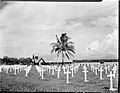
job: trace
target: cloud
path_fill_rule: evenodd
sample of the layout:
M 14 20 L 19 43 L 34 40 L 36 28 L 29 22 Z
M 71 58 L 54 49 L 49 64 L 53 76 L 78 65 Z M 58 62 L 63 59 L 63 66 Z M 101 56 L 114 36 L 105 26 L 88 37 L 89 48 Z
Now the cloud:
M 105 35 L 109 33 L 113 30 L 109 27 L 104 27 L 104 25 L 102 25 L 102 22 L 106 24 L 109 23 L 109 19 L 112 20 L 113 13 L 114 7 L 112 11 L 110 8 L 108 13 L 105 7 L 107 3 L 107 7 L 111 7 L 111 5 L 108 0 L 108 2 L 102 6 L 101 7 L 102 2 L 96 3 L 46 3 L 39 2 L 41 3 L 31 2 L 18 2 L 11 4 L 3 9 L 0 14 L 0 30 L 1 32 L 0 41 L 2 41 L 2 45 L 0 45 L 0 51 L 2 50 L 4 53 L 0 56 L 7 55 L 13 55 L 18 57 L 22 55 L 23 56 L 31 56 L 33 52 L 41 54 L 42 55 L 46 54 L 47 55 L 50 51 L 51 47 L 49 46 L 51 42 L 56 42 L 55 34 L 59 35 L 60 36 L 62 32 L 66 32 L 71 37 L 73 42 L 75 42 L 75 47 L 77 51 L 82 56 L 81 51 L 92 41 L 97 40 L 99 41 L 95 41 L 92 45 L 93 50 L 98 50 L 101 43 L 99 40 L 101 38 Z M 96 27 L 91 26 L 90 23 L 96 25 Z M 100 11 L 99 13 L 96 11 Z M 105 10 L 104 12 L 102 11 Z M 111 20 L 110 23 L 111 25 Z M 97 23 L 99 22 L 100 24 Z M 94 49 L 93 48 L 95 45 Z
M 91 55 L 95 55 L 99 57 L 104 57 L 102 58 L 107 57 L 112 58 L 110 57 L 114 58 L 118 58 L 118 29 L 116 29 L 110 34 L 106 35 L 104 39 L 100 41 L 99 40 L 95 41 L 92 42 L 88 47 L 86 51 L 86 53 L 90 53 Z
M 108 16 L 106 17 L 101 17 L 103 18 L 100 17 L 95 20 L 91 21 L 90 24 L 96 26 L 101 26 L 104 27 L 102 26 L 109 27 L 115 27 L 116 21 L 115 17 L 116 18 L 115 16 Z
M 83 25 L 81 22 L 77 23 L 71 22 L 71 23 L 66 25 L 65 28 L 67 30 L 73 30 L 77 29 Z
M 93 41 L 88 49 L 89 50 L 96 50 L 100 47 L 100 43 L 97 39 L 97 41 Z

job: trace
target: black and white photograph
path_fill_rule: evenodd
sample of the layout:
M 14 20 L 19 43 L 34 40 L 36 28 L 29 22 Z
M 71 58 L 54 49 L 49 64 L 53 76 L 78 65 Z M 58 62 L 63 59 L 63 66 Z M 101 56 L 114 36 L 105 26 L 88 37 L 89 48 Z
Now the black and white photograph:
M 119 36 L 118 31 L 118 6 L 119 0 L 103 0 L 100 2 L 57 2 L 53 1 L 49 2 L 41 1 L 0 1 L 0 92 L 84 92 L 88 92 L 95 93 L 93 92 L 106 93 L 118 93 L 119 71 L 118 44 L 119 46 L 118 39 Z

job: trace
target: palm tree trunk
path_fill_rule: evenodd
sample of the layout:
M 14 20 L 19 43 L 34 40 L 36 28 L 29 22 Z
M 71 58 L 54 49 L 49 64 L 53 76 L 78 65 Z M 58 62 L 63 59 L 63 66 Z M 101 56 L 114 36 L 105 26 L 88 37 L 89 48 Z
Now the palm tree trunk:
M 64 54 L 62 50 L 62 66 L 64 62 Z

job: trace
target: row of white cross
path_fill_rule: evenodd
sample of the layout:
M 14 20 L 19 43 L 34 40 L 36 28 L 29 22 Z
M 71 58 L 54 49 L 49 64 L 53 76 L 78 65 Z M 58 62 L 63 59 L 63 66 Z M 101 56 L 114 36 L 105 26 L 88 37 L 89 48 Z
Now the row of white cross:
M 69 75 L 70 73 L 72 77 L 74 77 L 74 73 L 76 73 L 79 69 L 80 66 L 84 67 L 83 68 L 83 70 L 85 82 L 89 82 L 89 80 L 87 78 L 87 74 L 89 71 L 88 72 L 87 67 L 90 67 L 90 70 L 96 74 L 94 75 L 98 75 L 98 70 L 100 73 L 100 80 L 104 80 L 102 75 L 104 70 L 106 75 L 107 74 L 109 73 L 110 74 L 106 76 L 109 77 L 110 77 L 110 89 L 108 90 L 113 90 L 111 91 L 117 90 L 113 88 L 113 78 L 115 78 L 117 76 L 118 72 L 118 63 L 107 63 L 103 65 L 102 65 L 99 63 L 75 63 L 73 64 L 60 66 L 52 65 L 53 66 L 49 65 L 46 65 L 42 66 L 44 65 L 39 66 L 35 65 L 36 70 L 37 70 L 42 78 L 43 80 L 44 78 L 44 72 L 47 71 L 48 71 L 50 74 L 52 69 L 52 75 L 56 74 L 55 73 L 56 70 L 57 72 L 57 78 L 60 78 L 60 72 L 62 68 L 64 72 L 65 75 L 66 73 L 66 79 L 67 83 L 71 83 L 69 81 Z M 9 69 L 11 70 L 12 69 L 14 70 L 14 74 L 16 74 L 18 71 L 18 73 L 23 70 L 27 71 L 26 72 L 26 75 L 25 75 L 27 78 L 29 71 L 30 73 L 30 70 L 32 66 L 31 64 L 30 66 L 24 65 L 1 65 L 0 67 L 0 71 L 1 73 L 2 69 L 6 71 L 7 74 Z
M 90 67 L 91 69 L 91 71 L 95 72 L 95 75 L 98 75 L 98 70 L 100 73 L 100 80 L 105 80 L 103 79 L 103 75 L 102 75 L 104 70 L 105 70 L 105 74 L 108 74 L 107 77 L 110 77 L 110 89 L 109 90 L 113 91 L 117 89 L 113 88 L 113 78 L 116 78 L 118 73 L 117 74 L 118 68 L 118 63 L 115 63 L 111 65 L 110 63 L 110 65 L 108 64 L 102 65 L 98 63 L 85 63 L 87 64 L 83 63 L 79 64 L 81 63 L 77 64 L 79 63 L 75 64 L 69 65 L 64 65 L 61 67 L 61 66 L 56 67 L 58 66 L 50 66 L 46 67 L 49 69 L 49 72 L 51 68 L 52 70 L 52 75 L 54 75 L 54 71 L 55 71 L 59 72 L 57 73 L 57 77 L 60 78 L 59 74 L 61 70 L 61 68 L 63 69 L 64 73 L 65 74 L 66 74 L 67 83 L 71 83 L 69 81 L 69 74 L 73 75 L 71 76 L 74 77 L 74 72 L 75 74 L 78 70 L 80 65 L 81 66 L 83 67 L 83 71 L 81 72 L 84 72 L 85 83 L 86 82 L 90 81 L 88 80 L 87 79 L 87 74 L 89 71 L 88 72 L 87 67 Z M 45 69 L 43 68 L 45 67 L 40 66 L 36 66 L 36 68 L 38 72 L 44 71 L 46 70 L 42 70 L 40 71 L 41 68 Z M 40 70 L 37 69 L 38 67 L 39 69 Z M 109 75 L 108 73 L 109 71 Z
M 0 72 L 5 71 L 6 73 L 14 71 L 14 75 L 15 75 L 20 72 L 24 70 L 26 73 L 25 77 L 26 76 L 28 76 L 28 74 L 32 66 L 32 65 L 29 66 L 25 65 L 0 65 Z
M 55 73 L 56 70 L 57 72 L 57 78 L 60 78 L 60 73 L 62 67 L 63 70 L 65 75 L 66 73 L 67 76 L 67 83 L 71 83 L 69 81 L 69 74 L 72 73 L 72 77 L 74 77 L 73 73 L 74 75 L 74 71 L 76 73 L 78 70 L 79 65 L 73 66 L 74 65 L 68 66 L 69 65 L 64 66 L 64 64 L 61 68 L 61 66 L 39 66 L 35 65 L 36 70 L 40 73 L 40 75 L 42 78 L 43 80 L 43 75 L 44 71 L 49 71 L 49 73 L 50 73 L 52 69 L 52 75 L 56 74 Z M 70 69 L 71 71 L 72 72 L 69 71 Z

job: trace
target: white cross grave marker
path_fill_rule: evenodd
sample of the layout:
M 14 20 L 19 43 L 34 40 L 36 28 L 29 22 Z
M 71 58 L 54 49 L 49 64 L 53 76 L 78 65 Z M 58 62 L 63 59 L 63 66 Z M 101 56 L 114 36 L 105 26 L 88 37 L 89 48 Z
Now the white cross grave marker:
M 78 70 L 78 69 L 76 66 L 74 70 L 75 72 L 75 74 Z
M 8 75 L 9 67 L 10 66 L 7 66 L 6 68 L 6 72 Z
M 45 79 L 43 77 L 45 69 L 44 71 L 44 68 L 41 68 L 41 71 L 42 79 Z
M 67 68 L 63 65 L 62 67 L 64 72 L 65 75 L 65 69 Z
M 108 74 L 108 70 L 107 66 L 103 67 L 105 68 L 105 74 Z
M 88 66 L 91 64 L 87 63 L 86 62 L 87 66 Z
M 54 73 L 55 67 L 53 65 L 51 69 L 52 69 L 52 75 L 54 75 Z
M 94 73 L 95 69 L 95 66 L 93 64 L 93 68 L 92 70 Z
M 91 71 L 95 72 L 94 71 L 94 66 L 95 65 L 91 64 Z
M 112 72 L 113 70 L 114 77 L 114 79 L 116 74 L 117 68 L 115 65 L 112 70 L 111 68 Z
M 59 66 L 59 68 L 58 66 L 56 70 L 58 73 L 57 74 L 57 78 L 61 77 L 59 75 L 61 70 L 61 66 Z
M 67 75 L 67 83 L 71 83 L 69 81 L 69 75 L 71 72 L 70 73 L 69 68 L 66 69 L 68 70 L 64 73 Z
M 83 69 L 86 69 L 86 65 L 83 65 Z
M 97 69 L 99 68 L 95 67 L 95 75 L 98 75 L 97 71 L 99 70 Z
M 27 77 L 30 70 L 32 66 L 31 64 L 30 66 L 26 67 L 25 71 L 26 69 L 26 75 L 25 76 Z
M 102 76 L 102 72 L 105 71 L 101 68 L 103 67 L 101 65 L 99 70 L 100 72 L 100 79 L 103 80 Z
M 110 65 L 108 65 L 108 71 L 110 71 Z
M 17 72 L 16 71 L 17 65 L 14 65 L 14 74 L 15 76 Z
M 111 70 L 109 75 L 106 76 L 109 77 L 110 77 L 110 89 L 108 90 L 114 91 L 118 89 L 113 88 L 113 80 L 112 76 L 113 78 L 115 74 L 114 73 L 113 75 Z
M 87 80 L 87 72 L 88 72 L 86 67 L 84 64 L 83 70 L 84 69 L 83 73 L 84 71 L 85 82 L 88 82 L 90 80 Z
M 74 71 L 76 71 L 74 67 L 70 68 L 70 69 L 72 72 L 72 77 L 74 77 Z
M 11 64 L 10 71 L 11 73 L 12 71 L 12 66 Z

